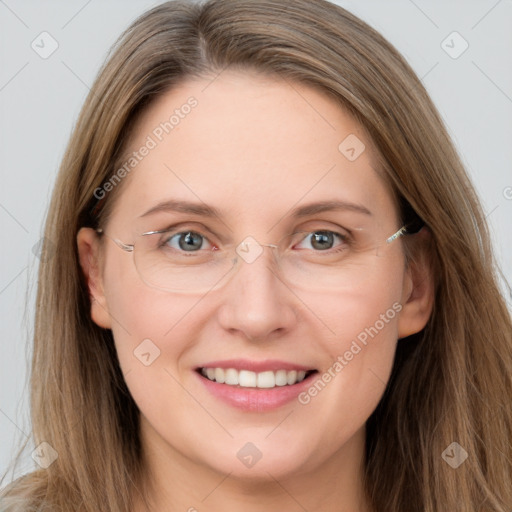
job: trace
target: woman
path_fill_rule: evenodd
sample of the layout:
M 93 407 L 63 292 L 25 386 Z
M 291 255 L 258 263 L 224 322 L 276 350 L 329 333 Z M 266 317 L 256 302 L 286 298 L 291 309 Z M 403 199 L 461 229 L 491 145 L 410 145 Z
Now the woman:
M 2 510 L 144 511 L 176 510 L 443 511 L 508 511 L 512 506 L 512 362 L 511 319 L 496 283 L 495 268 L 482 210 L 439 116 L 418 78 L 390 44 L 355 16 L 325 1 L 211 0 L 201 5 L 172 1 L 147 12 L 125 32 L 90 92 L 72 137 L 56 184 L 45 236 L 55 246 L 55 256 L 41 263 L 32 378 L 32 417 L 40 469 L 12 483 L 3 493 Z

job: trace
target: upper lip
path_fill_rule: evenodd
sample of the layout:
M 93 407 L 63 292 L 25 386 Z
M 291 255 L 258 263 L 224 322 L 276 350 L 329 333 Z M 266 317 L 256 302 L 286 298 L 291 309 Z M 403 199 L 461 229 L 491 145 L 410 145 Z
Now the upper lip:
M 277 360 L 265 360 L 259 361 L 243 359 L 230 359 L 232 360 L 213 361 L 205 363 L 199 366 L 198 369 L 205 368 L 220 368 L 227 369 L 232 368 L 238 370 L 246 370 L 256 372 L 285 370 L 290 371 L 294 370 L 301 371 L 310 371 L 315 369 L 312 367 L 290 362 Z

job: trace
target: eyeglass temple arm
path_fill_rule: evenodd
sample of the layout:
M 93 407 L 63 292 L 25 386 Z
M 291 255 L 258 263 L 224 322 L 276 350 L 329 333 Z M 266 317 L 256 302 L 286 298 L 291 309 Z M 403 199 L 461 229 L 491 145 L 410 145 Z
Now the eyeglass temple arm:
M 412 221 L 408 223 L 403 225 L 398 231 L 389 237 L 386 241 L 388 243 L 392 242 L 401 236 L 406 235 L 419 233 L 418 232 L 424 227 L 425 223 L 418 217 Z
M 97 234 L 105 236 L 114 242 L 118 247 L 127 252 L 133 252 L 134 248 L 134 245 L 132 245 L 126 244 L 119 240 L 111 237 L 106 234 L 101 228 L 99 228 L 95 230 Z

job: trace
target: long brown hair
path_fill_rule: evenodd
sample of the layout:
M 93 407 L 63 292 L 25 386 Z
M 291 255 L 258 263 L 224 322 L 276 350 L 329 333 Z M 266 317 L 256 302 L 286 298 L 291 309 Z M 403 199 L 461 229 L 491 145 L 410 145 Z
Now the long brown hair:
M 399 341 L 392 375 L 384 396 L 367 423 L 365 490 L 376 511 L 397 512 L 481 511 L 510 512 L 512 505 L 512 330 L 510 314 L 498 289 L 496 271 L 484 216 L 478 200 L 439 115 L 418 78 L 398 52 L 376 31 L 347 11 L 323 0 L 211 0 L 201 3 L 178 1 L 165 3 L 142 15 L 121 37 L 90 91 L 64 156 L 47 219 L 45 238 L 52 246 L 53 257 L 44 259 L 40 267 L 31 380 L 31 410 L 35 442 L 48 442 L 60 456 L 49 468 L 22 476 L 3 491 L 2 510 L 65 510 L 125 512 L 131 510 L 134 488 L 144 494 L 138 409 L 127 389 L 117 360 L 111 332 L 95 325 L 90 318 L 90 299 L 80 271 L 76 246 L 77 231 L 83 226 L 104 222 L 117 189 L 96 206 L 93 192 L 111 177 L 138 115 L 158 96 L 189 77 L 211 76 L 227 68 L 250 69 L 317 87 L 336 100 L 356 118 L 372 139 L 380 155 L 381 167 L 397 197 L 424 220 L 433 237 L 430 256 L 436 277 L 435 309 L 424 331 Z M 467 460 L 454 470 L 441 455 L 455 441 L 469 454 Z

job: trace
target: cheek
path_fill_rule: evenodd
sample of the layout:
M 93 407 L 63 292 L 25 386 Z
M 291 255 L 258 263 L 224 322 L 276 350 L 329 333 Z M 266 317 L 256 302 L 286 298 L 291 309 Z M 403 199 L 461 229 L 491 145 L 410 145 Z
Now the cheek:
M 327 429 L 332 437 L 342 444 L 361 428 L 375 409 L 385 390 L 392 368 L 398 335 L 398 318 L 402 307 L 400 303 L 402 282 L 397 276 L 401 267 L 393 265 L 382 271 L 381 277 L 370 286 L 329 299 L 323 298 L 322 317 L 326 324 L 334 333 L 320 342 L 322 352 L 327 354 L 325 365 L 320 371 L 318 377 L 312 384 L 299 398 L 299 402 L 307 412 L 307 421 L 315 424 L 317 428 Z
M 201 326 L 197 316 L 197 299 L 178 297 L 155 290 L 128 278 L 124 282 L 131 285 L 110 289 L 109 306 L 115 319 L 112 323 L 112 329 L 119 361 L 129 391 L 141 412 L 152 424 L 161 426 L 161 431 L 172 437 L 185 435 L 187 430 L 194 426 L 187 424 L 186 418 L 194 418 L 190 397 L 183 391 L 182 383 L 191 369 L 184 367 L 188 352 L 193 348 Z M 173 410 L 188 411 L 183 417 L 185 421 L 176 424 L 169 421 Z M 190 318 L 194 318 L 195 322 L 189 322 Z
M 350 349 L 352 341 L 358 340 L 362 343 L 377 336 L 381 338 L 397 338 L 398 331 L 397 326 L 398 310 L 401 310 L 401 305 L 404 269 L 401 258 L 386 258 L 379 267 L 374 269 L 370 278 L 360 285 L 345 289 L 337 293 L 325 294 L 319 294 L 313 299 L 315 311 L 329 329 L 331 335 L 325 338 L 326 342 L 324 350 L 334 358 Z M 375 344 L 375 349 L 379 350 L 379 345 Z
M 106 268 L 105 291 L 109 313 L 112 320 L 112 330 L 121 367 L 125 375 L 131 374 L 149 376 L 149 367 L 155 371 L 168 368 L 173 371 L 181 355 L 188 347 L 189 342 L 195 336 L 193 331 L 199 323 L 187 324 L 189 312 L 193 312 L 197 299 L 184 296 L 177 296 L 151 288 L 141 281 L 131 259 L 128 257 L 120 261 L 111 259 Z M 181 330 L 188 332 L 186 337 Z

